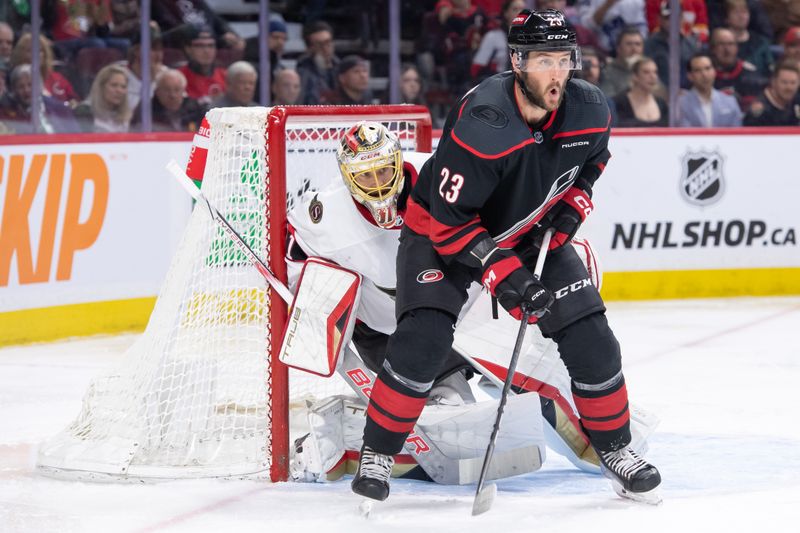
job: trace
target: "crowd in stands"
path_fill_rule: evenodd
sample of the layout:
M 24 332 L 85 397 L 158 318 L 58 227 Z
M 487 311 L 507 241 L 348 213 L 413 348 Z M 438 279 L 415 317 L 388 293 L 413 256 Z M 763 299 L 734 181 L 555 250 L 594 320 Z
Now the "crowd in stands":
M 681 12 L 671 13 L 669 0 L 424 0 L 402 3 L 400 101 L 428 106 L 438 127 L 459 96 L 487 77 L 510 68 L 505 38 L 510 21 L 522 9 L 529 7 L 560 9 L 575 30 L 582 50 L 583 68 L 575 75 L 599 86 L 606 95 L 615 127 L 669 126 L 668 89 L 672 81 L 680 85 L 676 117 L 681 127 L 800 126 L 800 0 L 680 0 Z M 30 4 L 26 1 L 4 2 L 0 10 L 0 134 L 32 133 L 33 116 L 46 133 L 142 131 L 142 75 L 140 2 L 132 0 L 42 0 L 40 51 L 41 109 L 32 110 L 34 78 L 31 66 Z M 271 65 L 269 86 L 272 104 L 291 105 L 389 103 L 388 70 L 388 0 L 321 0 L 313 2 L 286 1 L 272 2 L 267 41 Z M 259 36 L 242 37 L 233 29 L 237 26 L 213 10 L 205 0 L 152 0 L 150 19 L 150 102 L 153 131 L 194 131 L 210 107 L 257 105 L 259 90 Z M 680 17 L 680 79 L 671 81 L 669 24 L 673 16 Z M 291 37 L 290 26 L 298 28 L 291 53 L 286 51 Z

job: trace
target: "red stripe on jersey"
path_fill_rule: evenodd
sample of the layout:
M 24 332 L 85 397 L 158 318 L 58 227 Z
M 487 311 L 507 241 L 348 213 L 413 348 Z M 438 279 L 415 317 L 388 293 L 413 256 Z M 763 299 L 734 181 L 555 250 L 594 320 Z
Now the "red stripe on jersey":
M 595 431 L 614 431 L 619 429 L 629 422 L 630 418 L 630 414 L 627 408 L 622 415 L 611 420 L 603 421 L 598 421 L 582 418 L 581 422 L 584 428 Z
M 370 396 L 370 401 L 376 404 L 384 411 L 388 413 L 394 418 L 409 419 L 416 419 L 421 412 L 426 402 L 426 398 L 416 398 L 403 394 L 392 389 L 380 379 L 378 378 Z
M 483 159 L 488 159 L 492 160 L 501 158 L 509 154 L 530 144 L 535 143 L 535 139 L 531 138 L 516 145 L 498 154 L 491 155 L 483 153 L 473 148 L 465 142 L 460 139 L 456 134 L 455 131 L 451 131 L 451 136 L 456 143 L 471 153 Z
M 367 412 L 367 416 L 373 420 L 377 425 L 391 432 L 400 433 L 407 433 L 413 430 L 414 422 L 398 422 L 384 415 L 380 412 L 370 403 Z
M 596 398 L 587 398 L 578 396 L 579 392 L 572 394 L 577 408 L 582 417 L 599 418 L 611 417 L 617 415 L 626 409 L 628 402 L 628 397 L 625 383 L 619 389 L 612 393 Z
M 553 110 L 555 111 L 551 112 L 550 117 L 546 123 L 541 129 L 544 131 L 551 127 L 553 123 L 557 113 L 557 110 Z
M 453 242 L 442 246 L 434 244 L 434 248 L 440 256 L 451 256 L 460 253 L 476 236 L 486 232 L 484 228 L 478 225 L 476 228 L 470 231 L 460 238 Z
M 430 225 L 431 217 L 427 210 L 419 204 L 410 196 L 407 201 L 406 210 L 404 218 L 404 224 L 419 235 L 428 236 L 430 232 Z
M 609 127 L 611 120 L 611 115 L 609 113 L 609 116 L 606 127 L 590 128 L 581 130 L 577 130 L 564 132 L 560 132 L 553 135 L 553 139 L 564 137 L 568 137 L 585 134 L 601 133 L 607 131 Z

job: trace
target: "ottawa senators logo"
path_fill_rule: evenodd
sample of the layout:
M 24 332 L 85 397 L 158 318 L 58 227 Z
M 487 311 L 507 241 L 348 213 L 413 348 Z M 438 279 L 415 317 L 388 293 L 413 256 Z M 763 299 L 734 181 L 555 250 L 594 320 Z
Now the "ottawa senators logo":
M 311 201 L 308 210 L 311 221 L 315 224 L 318 224 L 321 220 L 323 213 L 323 205 L 318 199 L 318 195 L 315 195 Z

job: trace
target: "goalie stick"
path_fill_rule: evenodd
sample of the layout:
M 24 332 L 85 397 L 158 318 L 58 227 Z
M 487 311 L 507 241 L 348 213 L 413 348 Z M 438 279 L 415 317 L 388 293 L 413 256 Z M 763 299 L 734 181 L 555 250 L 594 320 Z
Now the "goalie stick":
M 415 426 L 410 438 L 404 443 L 404 447 L 432 479 L 438 483 L 447 484 L 468 484 L 475 481 L 478 458 L 466 459 L 455 459 L 444 454 L 420 427 Z M 193 198 L 207 208 L 213 220 L 219 224 L 228 236 L 246 256 L 251 263 L 288 305 L 292 304 L 293 297 L 288 287 L 279 280 L 203 193 L 202 193 L 174 160 L 167 164 L 167 169 Z M 349 346 L 345 351 L 343 363 L 337 369 L 338 373 L 365 404 L 368 402 L 368 395 L 375 377 L 361 362 Z M 537 456 L 526 447 L 504 451 L 500 468 L 495 468 L 492 477 L 496 479 L 534 470 L 542 465 Z
M 523 312 L 518 333 L 498 406 L 495 422 L 490 438 L 480 475 L 478 480 L 475 497 L 473 502 L 472 515 L 475 516 L 484 513 L 490 509 L 497 491 L 497 486 L 493 483 L 484 488 L 484 483 L 492 458 L 503 413 L 514 377 L 531 310 L 523 308 Z M 536 279 L 540 279 L 553 232 L 552 228 L 545 231 L 533 275 Z

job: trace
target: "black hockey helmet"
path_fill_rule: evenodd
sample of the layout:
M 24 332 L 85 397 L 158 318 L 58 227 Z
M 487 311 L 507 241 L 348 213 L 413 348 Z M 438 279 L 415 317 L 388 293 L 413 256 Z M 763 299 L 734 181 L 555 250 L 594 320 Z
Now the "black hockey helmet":
M 569 70 L 581 70 L 580 51 L 577 42 L 576 32 L 568 24 L 563 14 L 559 11 L 551 9 L 532 11 L 527 9 L 520 12 L 511 22 L 508 33 L 508 45 L 511 51 L 515 62 L 519 69 L 526 72 L 525 61 L 529 52 L 536 51 L 571 51 L 571 60 Z

